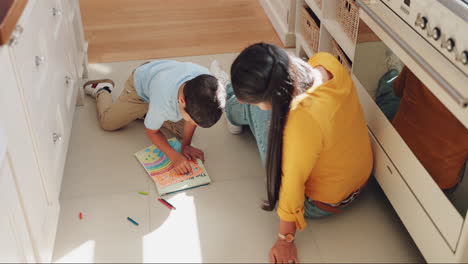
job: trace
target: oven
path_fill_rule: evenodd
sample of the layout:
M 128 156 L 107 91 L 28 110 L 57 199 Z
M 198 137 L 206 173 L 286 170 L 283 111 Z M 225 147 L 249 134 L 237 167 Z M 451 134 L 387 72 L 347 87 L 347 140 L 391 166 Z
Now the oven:
M 468 262 L 468 181 L 466 161 L 468 157 L 468 107 L 468 0 L 375 0 L 369 1 L 355 0 L 360 8 L 360 24 L 365 24 L 377 37 L 377 41 L 359 41 L 359 31 L 353 59 L 352 73 L 367 120 L 376 159 L 374 175 L 421 252 L 428 262 Z

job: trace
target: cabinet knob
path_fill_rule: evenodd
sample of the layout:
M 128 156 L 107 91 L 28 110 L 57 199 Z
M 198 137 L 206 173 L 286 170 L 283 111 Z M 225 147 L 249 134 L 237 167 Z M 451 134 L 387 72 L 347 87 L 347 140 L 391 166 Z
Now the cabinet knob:
M 69 84 L 73 83 L 74 80 L 73 79 L 71 76 L 67 76 L 66 75 L 65 80 L 66 85 L 71 85 Z
M 56 144 L 57 142 L 62 140 L 62 136 L 61 135 L 57 133 L 53 133 L 52 138 L 53 136 L 53 143 Z
M 9 45 L 13 47 L 14 46 L 16 46 L 19 42 L 19 38 L 23 32 L 24 30 L 22 26 L 21 25 L 17 25 L 15 28 L 15 30 L 13 32 L 9 42 Z
M 56 8 L 52 8 L 52 15 L 55 17 L 60 16 L 62 15 L 62 11 L 60 9 Z
M 43 64 L 45 63 L 45 57 L 43 56 L 35 56 L 35 65 L 38 67 Z

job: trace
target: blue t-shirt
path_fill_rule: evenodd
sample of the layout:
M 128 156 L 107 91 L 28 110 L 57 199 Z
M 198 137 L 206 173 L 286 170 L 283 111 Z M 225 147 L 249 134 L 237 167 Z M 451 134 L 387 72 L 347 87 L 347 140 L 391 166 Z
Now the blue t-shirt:
M 176 122 L 181 120 L 182 116 L 179 109 L 178 96 L 178 90 L 182 84 L 203 74 L 210 74 L 208 69 L 199 65 L 187 62 L 181 62 L 170 60 L 156 60 L 138 67 L 135 71 L 134 76 L 135 88 L 139 96 L 145 101 L 149 103 L 149 108 L 144 123 L 146 128 L 153 130 L 161 129 L 162 124 L 166 121 L 171 121 Z

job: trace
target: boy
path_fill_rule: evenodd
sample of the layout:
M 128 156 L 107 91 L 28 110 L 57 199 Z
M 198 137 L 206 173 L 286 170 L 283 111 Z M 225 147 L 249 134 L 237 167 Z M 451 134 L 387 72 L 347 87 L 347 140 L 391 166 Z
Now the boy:
M 145 119 L 146 134 L 153 144 L 166 154 L 173 163 L 177 173 L 184 174 L 191 171 L 190 160 L 200 159 L 204 162 L 204 154 L 201 150 L 191 146 L 192 137 L 197 126 L 207 128 L 213 126 L 221 117 L 225 103 L 225 89 L 218 80 L 210 74 L 209 70 L 201 66 L 191 63 L 180 62 L 169 60 L 157 60 L 152 62 L 145 63 L 134 70 L 126 82 L 123 90 L 117 101 L 113 103 L 111 93 L 115 85 L 112 80 L 96 80 L 85 83 L 84 87 L 86 94 L 96 98 L 99 120 L 103 129 L 109 131 L 117 130 L 137 119 Z M 168 143 L 166 138 L 159 129 L 163 127 L 175 133 L 178 138 L 182 140 L 182 154 L 175 151 Z

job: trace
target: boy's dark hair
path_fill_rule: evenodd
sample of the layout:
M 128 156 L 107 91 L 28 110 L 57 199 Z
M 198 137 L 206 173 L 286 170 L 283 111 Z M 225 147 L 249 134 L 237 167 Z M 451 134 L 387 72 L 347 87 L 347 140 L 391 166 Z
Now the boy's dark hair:
M 185 110 L 197 125 L 201 127 L 208 128 L 214 125 L 221 117 L 225 104 L 225 92 L 224 88 L 214 76 L 206 74 L 198 76 L 195 78 L 186 82 L 183 90 L 186 103 Z

